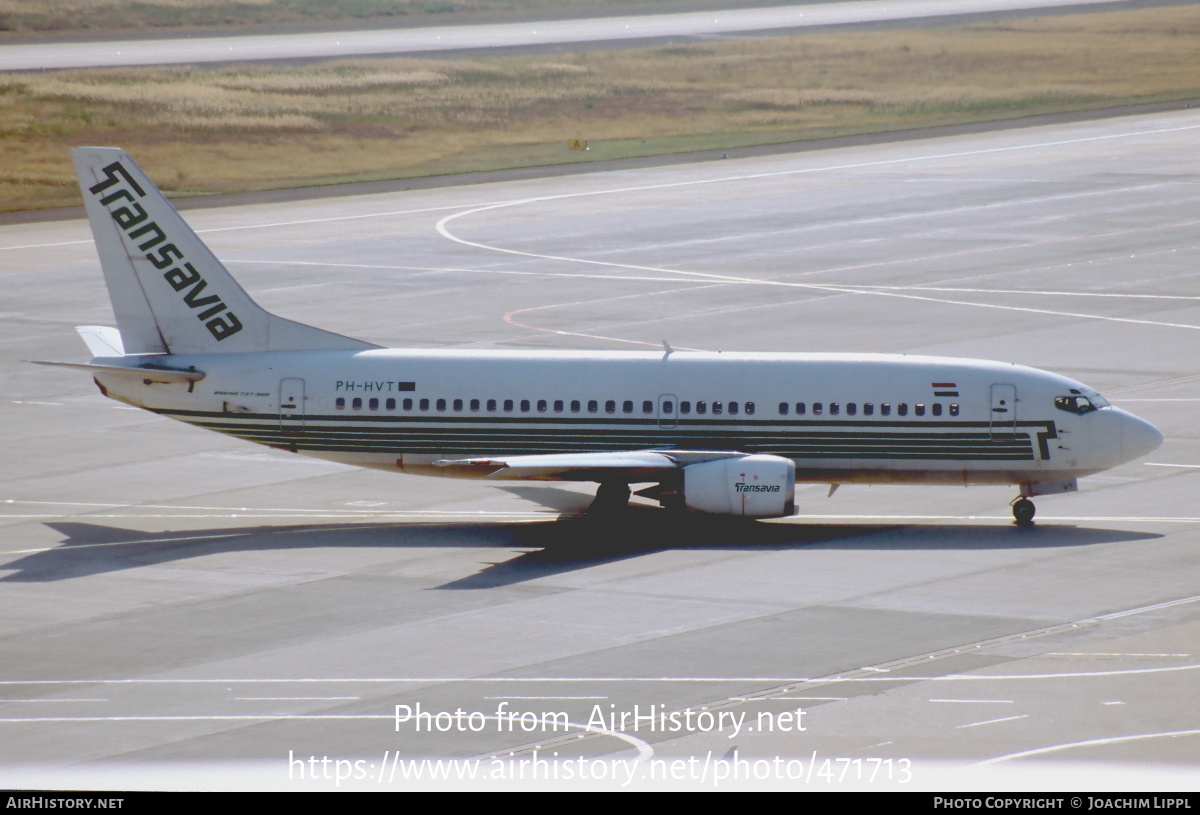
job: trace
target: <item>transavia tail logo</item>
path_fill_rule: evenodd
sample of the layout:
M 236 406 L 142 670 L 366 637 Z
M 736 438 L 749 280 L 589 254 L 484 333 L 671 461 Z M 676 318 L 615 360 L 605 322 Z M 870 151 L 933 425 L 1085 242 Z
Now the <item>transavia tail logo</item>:
M 751 492 L 756 493 L 778 493 L 782 488 L 778 485 L 748 484 L 741 482 L 736 482 L 735 486 L 737 493 L 744 493 Z
M 109 188 L 123 181 L 125 185 L 99 199 L 100 204 L 107 208 L 112 203 L 123 200 L 129 203 L 109 212 L 112 218 L 131 241 L 142 241 L 136 245 L 157 269 L 164 270 L 163 277 L 177 293 L 187 290 L 182 299 L 196 314 L 216 340 L 220 341 L 240 331 L 243 327 L 241 322 L 216 294 L 201 295 L 208 284 L 173 243 L 166 243 L 154 252 L 150 251 L 167 240 L 166 233 L 153 221 L 147 221 L 148 214 L 135 200 L 130 188 L 141 198 L 146 193 L 118 161 L 103 168 L 104 178 L 88 190 L 96 197 Z

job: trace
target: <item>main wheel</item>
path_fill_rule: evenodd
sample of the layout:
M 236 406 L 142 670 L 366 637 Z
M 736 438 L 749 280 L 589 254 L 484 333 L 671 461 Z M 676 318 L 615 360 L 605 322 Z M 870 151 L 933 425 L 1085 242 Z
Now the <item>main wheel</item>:
M 1025 498 L 1021 498 L 1012 505 L 1013 516 L 1017 525 L 1023 527 L 1032 526 L 1034 517 L 1036 512 L 1036 508 L 1032 501 Z
M 607 514 L 619 512 L 627 506 L 630 495 L 630 490 L 627 484 L 620 482 L 604 482 L 599 485 L 595 498 L 588 509 L 589 514 Z

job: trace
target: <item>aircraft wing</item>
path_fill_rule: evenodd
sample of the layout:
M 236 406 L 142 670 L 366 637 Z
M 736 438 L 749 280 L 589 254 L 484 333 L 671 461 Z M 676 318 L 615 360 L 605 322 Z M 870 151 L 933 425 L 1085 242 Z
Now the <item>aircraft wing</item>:
M 440 460 L 434 463 L 438 466 L 476 472 L 492 470 L 484 477 L 499 480 L 592 481 L 623 481 L 627 483 L 659 481 L 688 464 L 745 455 L 739 452 L 716 451 L 645 450 L 585 453 L 501 456 Z

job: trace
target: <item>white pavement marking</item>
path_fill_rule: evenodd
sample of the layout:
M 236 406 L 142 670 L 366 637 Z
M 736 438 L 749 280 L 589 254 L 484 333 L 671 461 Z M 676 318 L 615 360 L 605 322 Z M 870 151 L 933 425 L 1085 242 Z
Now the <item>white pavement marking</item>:
M 435 207 L 357 214 L 359 215 L 331 216 L 326 217 L 230 226 L 195 230 L 198 235 L 210 234 L 224 232 L 285 227 L 304 225 L 331 223 L 335 222 L 408 215 L 457 209 L 462 205 L 448 205 Z M 93 244 L 93 240 L 89 238 L 85 240 L 67 241 L 33 244 L 22 244 L 7 246 L 0 246 L 0 251 L 57 247 L 75 245 Z
M 560 695 L 541 695 L 523 696 L 505 695 L 503 696 L 484 696 L 483 698 L 487 700 L 582 700 L 586 701 L 595 700 L 603 700 L 610 697 L 603 695 L 586 695 L 582 696 Z
M 235 701 L 348 701 L 357 701 L 362 699 L 358 696 L 261 696 L 259 697 L 235 697 Z
M 317 266 L 341 269 L 363 269 L 481 275 L 516 276 L 547 278 L 596 279 L 608 281 L 612 280 L 679 283 L 678 276 L 621 275 L 617 277 L 612 274 L 583 274 L 575 272 L 555 272 L 502 269 L 429 267 L 419 267 L 385 264 L 362 264 L 337 262 L 288 261 L 245 260 L 228 260 L 229 264 L 238 263 L 283 266 Z
M 443 217 L 436 224 L 437 232 L 450 241 L 475 249 L 536 259 L 678 276 L 678 279 L 761 286 L 778 286 L 852 294 L 882 296 L 943 304 L 1041 314 L 1052 316 L 1135 324 L 1176 329 L 1200 330 L 1200 325 L 1120 317 L 1038 308 L 975 302 L 905 293 L 880 286 L 858 286 L 846 284 L 820 284 L 712 273 L 539 253 L 502 247 L 460 237 L 451 232 L 448 224 L 461 218 L 499 209 L 555 201 L 684 187 L 897 165 L 1066 146 L 1200 129 L 1200 125 L 1180 126 L 1137 130 L 1120 133 L 1052 140 L 971 150 L 942 152 L 916 156 L 733 175 L 548 195 L 474 206 Z M 624 342 L 634 342 L 619 338 L 594 336 L 598 338 Z
M 1012 716 L 960 725 L 955 729 L 963 729 L 985 725 L 1005 722 L 1028 718 L 1028 714 L 1023 714 Z
M 849 676 L 835 675 L 823 677 L 765 676 L 622 677 L 618 676 L 496 677 L 446 676 L 380 677 L 246 678 L 229 677 L 213 678 L 125 678 L 0 680 L 0 686 L 144 685 L 283 685 L 296 684 L 303 685 L 460 684 L 512 684 L 525 683 L 536 684 L 607 683 L 630 684 L 660 683 L 671 684 L 719 684 L 770 683 L 777 684 L 832 683 L 893 683 L 1022 680 L 1046 680 L 1108 677 L 1189 671 L 1200 669 L 1198 664 L 1145 668 L 1029 674 L 953 674 L 938 676 L 891 674 L 884 676 Z M 844 697 L 817 697 L 805 696 L 798 699 L 840 699 Z M 755 698 L 765 701 L 789 698 L 769 696 Z
M 952 699 L 932 698 L 927 701 L 934 703 L 953 703 L 976 704 L 1013 704 L 1014 700 L 992 699 Z
M 989 766 L 1012 760 L 1046 755 L 1067 750 L 1088 747 L 1118 744 L 1146 740 L 1200 735 L 1200 729 L 1171 731 L 1095 739 L 1067 743 L 1028 750 L 997 757 L 986 761 L 980 762 L 974 766 Z

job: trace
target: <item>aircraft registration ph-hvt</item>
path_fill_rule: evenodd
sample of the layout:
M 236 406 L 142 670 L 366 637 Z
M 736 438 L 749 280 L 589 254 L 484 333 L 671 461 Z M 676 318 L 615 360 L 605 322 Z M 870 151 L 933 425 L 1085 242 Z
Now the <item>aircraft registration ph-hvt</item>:
M 794 515 L 795 483 L 864 484 L 1016 485 L 1013 514 L 1019 525 L 1032 524 L 1034 496 L 1077 490 L 1077 479 L 1129 461 L 1157 448 L 1163 437 L 1152 425 L 1108 403 L 1095 391 L 1069 378 L 1018 365 L 967 359 L 879 354 L 746 353 L 649 352 L 391 350 L 285 319 L 265 311 L 243 290 L 132 159 L 120 149 L 87 147 L 72 152 L 118 328 L 83 326 L 78 329 L 95 357 L 89 363 L 49 363 L 89 371 L 104 395 L 165 416 L 260 444 L 353 465 L 422 475 L 599 483 L 594 509 L 625 506 L 632 484 L 667 508 L 757 518 Z

